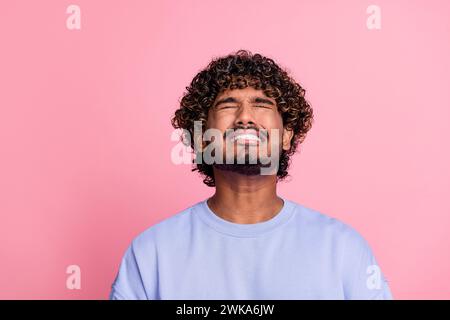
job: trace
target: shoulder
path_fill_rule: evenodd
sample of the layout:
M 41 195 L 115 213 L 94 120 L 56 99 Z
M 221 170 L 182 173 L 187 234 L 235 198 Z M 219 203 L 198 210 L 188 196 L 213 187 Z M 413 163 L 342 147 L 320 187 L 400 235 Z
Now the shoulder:
M 198 201 L 196 204 L 192 205 L 187 208 L 177 212 L 171 216 L 160 221 L 148 227 L 143 231 L 139 233 L 132 239 L 131 246 L 138 251 L 144 250 L 148 252 L 149 247 L 153 247 L 160 243 L 173 243 L 189 231 L 192 221 L 192 215 L 194 211 L 194 208 L 200 204 Z
M 349 224 L 337 218 L 331 216 L 322 212 L 311 208 L 293 201 L 290 201 L 294 204 L 295 210 L 295 221 L 296 227 L 300 228 L 311 237 L 323 240 L 328 240 L 336 244 L 340 244 L 343 246 L 349 246 L 348 249 L 360 250 L 363 249 L 368 248 L 368 244 L 366 240 L 359 231 Z

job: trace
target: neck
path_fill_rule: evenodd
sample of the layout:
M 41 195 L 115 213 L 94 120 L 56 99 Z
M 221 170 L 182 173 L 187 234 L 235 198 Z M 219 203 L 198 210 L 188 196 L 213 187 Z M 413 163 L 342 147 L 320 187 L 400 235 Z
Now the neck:
M 207 202 L 211 210 L 220 217 L 231 222 L 243 224 L 251 224 L 265 221 L 270 219 L 280 212 L 283 206 L 283 200 L 276 195 L 276 175 L 260 175 L 248 176 L 233 172 L 214 169 L 214 173 L 216 188 L 216 192 Z

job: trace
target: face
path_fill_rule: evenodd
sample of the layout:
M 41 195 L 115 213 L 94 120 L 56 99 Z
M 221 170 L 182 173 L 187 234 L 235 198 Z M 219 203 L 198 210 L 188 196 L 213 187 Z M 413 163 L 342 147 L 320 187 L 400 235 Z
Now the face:
M 270 163 L 266 165 L 260 162 L 262 154 L 272 158 L 274 150 L 278 153 L 278 159 L 282 149 L 289 150 L 293 133 L 291 130 L 286 130 L 283 126 L 283 121 L 275 100 L 266 96 L 262 90 L 257 90 L 251 87 L 241 89 L 226 90 L 217 96 L 208 113 L 207 128 L 218 129 L 222 134 L 221 145 L 224 157 L 223 163 L 214 165 L 217 169 L 234 171 L 249 175 L 260 174 L 260 168 L 264 166 L 269 167 Z M 226 164 L 227 155 L 233 157 L 233 164 Z

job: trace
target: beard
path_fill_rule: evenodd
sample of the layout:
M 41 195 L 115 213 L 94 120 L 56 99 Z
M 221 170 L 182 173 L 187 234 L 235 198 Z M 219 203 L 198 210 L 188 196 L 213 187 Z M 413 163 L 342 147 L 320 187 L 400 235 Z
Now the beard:
M 243 163 L 238 163 L 238 158 L 242 158 L 242 155 L 235 155 L 232 163 L 228 164 L 226 163 L 225 156 L 221 164 L 216 163 L 212 164 L 214 168 L 217 168 L 218 170 L 232 172 L 248 176 L 252 176 L 261 175 L 261 168 L 271 168 L 271 163 L 269 162 L 266 164 L 261 163 L 259 156 L 256 157 L 256 164 L 254 159 L 252 159 L 252 163 L 250 163 L 250 155 L 248 150 L 248 146 L 246 146 L 245 151 L 245 156 L 244 154 L 245 162 Z M 239 160 L 242 162 L 242 159 Z

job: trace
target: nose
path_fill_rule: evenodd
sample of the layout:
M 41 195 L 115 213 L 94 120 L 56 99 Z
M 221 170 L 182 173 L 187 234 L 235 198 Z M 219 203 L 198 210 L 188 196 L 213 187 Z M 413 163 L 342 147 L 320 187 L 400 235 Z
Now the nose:
M 256 127 L 256 122 L 250 106 L 245 106 L 244 104 L 236 116 L 235 122 L 234 123 L 235 127 Z

